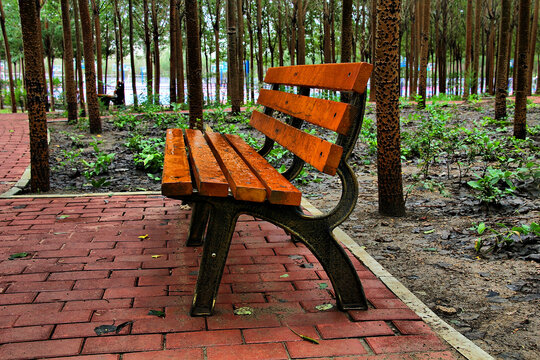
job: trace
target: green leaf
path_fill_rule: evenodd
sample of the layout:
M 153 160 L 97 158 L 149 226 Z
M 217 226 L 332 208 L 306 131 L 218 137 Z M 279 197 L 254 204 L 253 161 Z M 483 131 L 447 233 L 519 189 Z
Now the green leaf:
M 156 310 L 150 310 L 148 314 L 149 315 L 151 315 L 159 317 L 165 317 L 165 313 L 164 311 Z
M 326 283 L 319 283 L 319 289 L 323 290 L 328 288 L 328 284 Z
M 318 305 L 314 307 L 319 311 L 325 311 L 329 310 L 333 308 L 333 305 L 331 304 L 320 304 L 322 305 Z
M 435 229 L 430 229 L 432 230 L 424 231 L 424 234 L 430 234 L 435 232 Z
M 485 231 L 486 230 L 486 226 L 484 222 L 482 222 L 478 225 L 477 230 L 478 235 L 482 235 Z
M 12 254 L 10 255 L 9 260 L 14 260 L 14 259 L 27 257 L 30 254 L 26 252 L 20 252 L 22 253 L 18 253 Z
M 284 274 L 279 276 L 281 277 L 279 278 L 288 278 L 289 276 L 289 274 Z

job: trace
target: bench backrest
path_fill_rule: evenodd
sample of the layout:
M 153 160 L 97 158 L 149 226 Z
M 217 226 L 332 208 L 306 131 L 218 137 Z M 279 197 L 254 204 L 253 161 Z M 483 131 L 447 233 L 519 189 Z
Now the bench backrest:
M 268 69 L 264 82 L 273 85 L 271 90 L 262 89 L 257 102 L 265 107 L 265 113 L 254 111 L 251 118 L 250 124 L 269 138 L 275 141 L 318 170 L 331 175 L 335 175 L 341 160 L 347 158 L 350 151 L 349 147 L 353 146 L 357 139 L 350 139 L 358 136 L 359 124 L 362 120 L 366 86 L 372 70 L 372 65 L 365 63 L 343 63 L 341 64 L 306 65 L 272 68 Z M 307 96 L 310 88 L 314 88 L 352 93 L 352 99 L 351 104 L 315 98 Z M 335 132 L 339 134 L 336 144 L 307 133 L 294 126 L 301 120 Z M 295 119 L 287 123 L 282 122 L 272 116 L 274 111 L 278 111 Z M 299 94 L 286 93 L 278 90 L 281 85 L 300 87 Z

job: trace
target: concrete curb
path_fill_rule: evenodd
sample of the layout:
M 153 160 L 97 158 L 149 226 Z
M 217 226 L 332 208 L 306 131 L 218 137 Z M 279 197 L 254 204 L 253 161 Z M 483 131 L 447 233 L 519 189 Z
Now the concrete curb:
M 456 350 L 466 358 L 470 360 L 493 360 L 495 359 L 482 349 L 441 319 L 409 290 L 394 277 L 347 234 L 339 228 L 336 228 L 333 233 L 337 240 L 344 244 L 357 258 L 399 298 L 438 334 L 442 338 Z M 304 198 L 302 198 L 302 206 L 313 215 L 324 214 Z

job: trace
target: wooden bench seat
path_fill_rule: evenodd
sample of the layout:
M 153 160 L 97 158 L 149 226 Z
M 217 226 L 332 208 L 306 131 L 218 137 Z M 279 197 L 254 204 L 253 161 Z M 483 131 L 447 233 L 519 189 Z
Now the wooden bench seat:
M 338 307 L 342 309 L 367 309 L 367 304 L 361 283 L 345 251 L 332 235 L 332 231 L 347 218 L 354 208 L 358 194 L 357 179 L 347 161 L 359 135 L 365 107 L 365 91 L 372 67 L 365 63 L 351 63 L 281 67 L 269 69 L 264 80 L 273 85 L 271 90 L 262 89 L 257 102 L 265 107 L 264 113 L 253 111 L 250 124 L 265 135 L 265 142 L 261 149 L 255 150 L 236 135 L 225 135 L 208 131 L 172 129 L 167 130 L 162 186 L 163 195 L 190 203 L 193 208 L 187 246 L 204 245 L 200 269 L 191 311 L 192 316 L 211 315 L 214 305 L 237 219 L 242 214 L 249 214 L 278 225 L 307 246 L 319 260 L 333 285 Z M 321 172 L 341 177 L 342 196 L 333 210 L 323 216 L 312 216 L 304 213 L 300 206 L 302 193 L 289 182 L 301 172 L 305 162 Z M 295 155 L 291 165 L 282 175 L 264 159 L 276 142 Z M 311 87 L 350 93 L 350 104 L 309 97 Z M 337 133 L 337 139 L 335 143 L 303 131 L 301 127 L 304 121 Z M 298 94 L 282 91 L 284 85 L 298 87 Z M 290 119 L 284 123 L 273 115 L 277 111 Z

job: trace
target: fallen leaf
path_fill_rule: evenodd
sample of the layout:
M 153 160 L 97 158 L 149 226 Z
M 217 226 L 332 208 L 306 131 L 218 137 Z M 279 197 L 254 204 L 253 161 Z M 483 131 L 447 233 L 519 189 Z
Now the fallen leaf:
M 319 289 L 323 290 L 327 288 L 328 288 L 328 284 L 326 283 L 319 283 Z
M 14 260 L 14 259 L 27 257 L 29 254 L 26 252 L 23 252 L 19 253 L 12 254 L 9 256 L 9 260 Z
M 279 276 L 281 277 L 279 278 L 288 278 L 289 276 L 289 274 L 284 274 Z
M 148 314 L 149 315 L 151 315 L 159 317 L 165 317 L 165 315 L 164 311 L 156 310 L 150 310 Z
M 430 234 L 436 231 L 434 230 L 436 229 L 430 229 L 432 230 L 424 231 L 424 234 Z
M 297 332 L 291 328 L 287 325 L 288 328 L 296 335 L 302 339 L 306 341 L 310 342 L 314 344 L 319 344 L 319 341 L 315 339 L 301 334 Z
M 114 333 L 118 334 L 121 330 L 121 329 L 128 325 L 133 323 L 133 321 L 129 321 L 119 324 L 118 326 L 112 325 L 102 325 L 95 328 L 94 329 L 95 333 L 99 336 L 104 334 L 116 332 Z
M 320 311 L 325 311 L 329 310 L 333 308 L 333 305 L 331 304 L 323 304 L 315 306 L 316 309 Z
M 69 215 L 60 215 L 56 217 L 58 218 L 57 219 L 61 220 L 64 219 L 69 218 Z
M 152 258 L 158 258 L 164 256 L 162 255 L 152 255 Z
M 143 235 L 137 237 L 140 239 L 145 239 L 149 237 L 149 235 L 147 234 Z
M 240 307 L 242 308 L 235 309 L 234 312 L 235 315 L 252 315 L 253 311 L 253 309 L 249 307 Z

